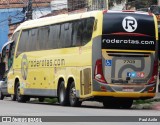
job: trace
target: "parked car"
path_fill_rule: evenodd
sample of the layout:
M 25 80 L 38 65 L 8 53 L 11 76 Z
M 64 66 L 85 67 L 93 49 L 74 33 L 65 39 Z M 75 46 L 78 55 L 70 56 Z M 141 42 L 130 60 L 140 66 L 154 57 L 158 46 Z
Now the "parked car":
M 6 97 L 10 96 L 10 95 L 7 90 L 7 78 L 6 78 L 0 81 L 0 100 L 3 100 L 6 95 Z

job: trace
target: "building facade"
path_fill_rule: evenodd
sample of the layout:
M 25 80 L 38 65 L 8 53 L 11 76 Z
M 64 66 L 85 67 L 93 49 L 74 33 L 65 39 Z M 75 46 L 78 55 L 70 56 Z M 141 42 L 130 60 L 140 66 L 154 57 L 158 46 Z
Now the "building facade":
M 29 0 L 0 0 L 0 53 L 3 46 L 8 40 L 8 39 L 12 34 L 16 27 L 21 23 L 26 20 L 26 15 L 28 3 Z M 32 0 L 33 3 L 32 4 L 33 9 L 32 10 L 32 15 L 33 19 L 35 19 L 45 15 L 49 13 L 51 13 L 50 2 L 53 0 Z

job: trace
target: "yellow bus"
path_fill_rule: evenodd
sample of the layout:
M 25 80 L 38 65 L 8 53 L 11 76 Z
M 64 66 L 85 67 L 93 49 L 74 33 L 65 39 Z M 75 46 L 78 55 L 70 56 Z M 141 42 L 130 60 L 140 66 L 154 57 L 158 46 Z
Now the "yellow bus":
M 44 97 L 57 97 L 60 105 L 80 106 L 83 101 L 90 100 L 102 102 L 105 108 L 129 108 L 132 106 L 133 100 L 140 99 L 147 99 L 155 96 L 158 64 L 157 51 L 157 46 L 158 34 L 156 17 L 153 14 L 128 11 L 91 11 L 77 14 L 67 14 L 33 20 L 22 23 L 15 31 L 12 38 L 15 44 L 15 51 L 13 60 L 13 64 L 8 74 L 8 91 L 12 96 L 12 100 L 16 100 L 19 102 L 26 102 L 32 97 L 39 98 L 39 101 L 43 101 Z

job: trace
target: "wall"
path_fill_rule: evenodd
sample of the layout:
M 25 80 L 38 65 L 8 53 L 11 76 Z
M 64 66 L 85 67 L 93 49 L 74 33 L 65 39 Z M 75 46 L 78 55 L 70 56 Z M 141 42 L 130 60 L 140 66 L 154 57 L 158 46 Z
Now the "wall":
M 25 16 L 26 15 L 21 12 L 22 10 L 22 8 L 17 8 L 19 9 L 14 8 L 16 9 L 0 9 L 0 52 L 1 54 L 1 49 L 4 44 L 8 41 L 8 35 L 11 36 L 14 30 L 13 28 L 13 24 L 11 27 L 9 32 L 8 20 L 8 17 L 12 18 L 11 19 L 11 24 L 14 23 L 21 22 L 24 18 Z M 51 8 L 49 7 L 47 8 L 39 7 L 37 8 L 33 8 L 33 19 L 36 19 L 49 13 L 51 13 Z M 16 29 L 16 26 L 15 27 Z
M 9 22 L 8 21 L 9 16 L 11 20 L 11 23 L 15 23 L 20 21 L 23 20 L 24 16 L 24 14 L 20 11 L 23 9 L 17 8 L 19 9 L 13 8 L 15 9 L 0 9 L 0 52 L 1 54 L 1 49 L 5 42 L 6 43 L 8 40 L 9 27 L 8 24 Z

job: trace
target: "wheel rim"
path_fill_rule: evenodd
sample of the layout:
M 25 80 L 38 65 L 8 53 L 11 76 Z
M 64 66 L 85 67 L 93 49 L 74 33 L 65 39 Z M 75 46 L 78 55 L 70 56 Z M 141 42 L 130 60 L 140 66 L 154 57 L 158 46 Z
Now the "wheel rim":
M 15 95 L 11 95 L 11 98 L 14 102 L 16 100 L 16 96 Z
M 15 96 L 11 95 L 11 99 L 15 98 L 13 97 Z
M 63 102 L 64 98 L 64 92 L 62 87 L 60 88 L 60 92 L 59 96 L 60 102 Z
M 18 101 L 20 97 L 20 86 L 18 86 L 17 89 L 17 95 L 16 93 L 17 96 Z
M 70 103 L 73 104 L 74 104 L 74 103 L 76 100 L 76 91 L 75 87 L 72 87 L 70 90 Z

